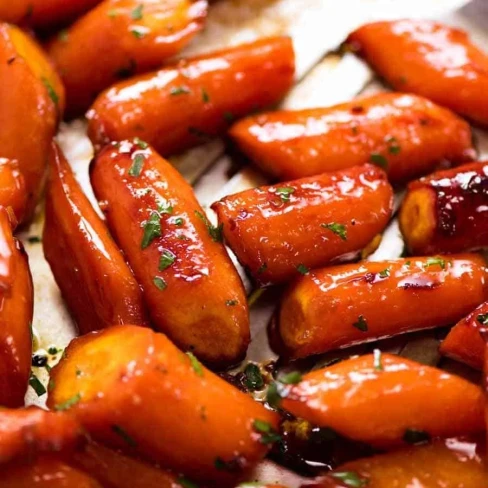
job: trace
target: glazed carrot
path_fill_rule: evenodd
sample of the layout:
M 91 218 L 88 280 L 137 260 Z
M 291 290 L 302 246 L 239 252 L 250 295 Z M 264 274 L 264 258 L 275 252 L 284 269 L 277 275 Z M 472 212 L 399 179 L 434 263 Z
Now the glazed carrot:
M 238 122 L 230 129 L 230 135 L 253 162 L 268 173 L 282 180 L 305 177 L 342 169 L 370 162 L 376 163 L 384 168 L 391 182 L 403 182 L 432 171 L 442 162 L 449 161 L 457 163 L 472 159 L 475 153 L 472 144 L 469 125 L 449 111 L 421 97 L 394 93 L 384 93 L 330 107 L 295 111 L 276 111 L 252 116 Z
M 483 393 L 480 388 L 459 377 L 451 375 L 439 369 L 427 366 L 390 354 L 371 354 L 346 360 L 332 366 L 306 374 L 298 384 L 287 386 L 282 395 L 281 405 L 285 410 L 318 426 L 329 427 L 347 437 L 379 447 L 389 447 L 403 443 L 424 441 L 430 437 L 451 437 L 459 435 L 467 435 L 484 431 L 483 404 Z
M 483 363 L 485 347 L 485 341 L 480 334 L 488 325 L 488 302 L 485 302 L 464 318 L 459 321 L 451 330 L 440 346 L 440 352 L 444 355 L 464 363 L 476 369 L 483 370 Z
M 20 460 L 31 459 L 39 454 L 59 453 L 71 451 L 83 441 L 82 433 L 79 425 L 74 418 L 65 412 L 49 412 L 36 407 L 31 407 L 23 409 L 0 409 L 0 465 L 13 460 Z
M 465 439 L 454 439 L 443 441 L 437 441 L 430 445 L 407 448 L 393 452 L 349 462 L 335 469 L 322 482 L 302 487 L 333 488 L 347 487 L 396 488 L 432 488 L 436 487 L 451 488 L 480 488 L 487 485 L 488 473 L 486 464 L 476 453 L 476 444 Z
M 488 297 L 487 275 L 484 266 L 484 261 L 479 255 L 461 255 L 402 259 L 378 262 L 367 262 L 331 267 L 313 271 L 292 285 L 284 295 L 278 314 L 277 332 L 282 342 L 283 352 L 292 357 L 302 357 L 416 330 L 448 325 L 457 321 Z
M 18 161 L 19 169 L 24 178 L 27 201 L 27 207 L 24 220 L 28 220 L 32 215 L 43 186 L 46 169 L 47 157 L 52 139 L 55 133 L 59 114 L 63 112 L 64 100 L 64 92 L 61 82 L 38 45 L 26 34 L 15 27 L 0 23 L 0 77 L 2 81 L 0 88 L 0 137 L 1 157 Z
M 131 452 L 176 472 L 182 472 L 191 479 L 220 483 L 234 479 L 250 468 L 264 456 L 270 444 L 276 439 L 277 415 L 205 368 L 191 355 L 186 355 L 180 351 L 163 335 L 145 328 L 129 326 L 117 326 L 74 339 L 66 350 L 66 356 L 52 371 L 54 387 L 48 399 L 49 407 L 71 401 L 70 413 L 80 420 L 93 438 L 113 446 L 127 449 Z
M 90 442 L 83 451 L 75 452 L 70 462 L 81 470 L 91 474 L 95 478 L 102 483 L 105 488 L 183 488 L 178 482 L 177 477 L 148 463 L 128 456 L 120 452 L 108 448 L 98 443 Z
M 126 256 L 142 288 L 153 324 L 184 350 L 192 350 L 203 361 L 220 366 L 228 366 L 242 359 L 249 342 L 249 322 L 246 296 L 241 281 L 220 240 L 220 230 L 209 223 L 190 186 L 176 170 L 145 143 L 135 138 L 134 142 L 127 141 L 109 146 L 101 152 L 91 165 L 91 180 L 96 196 L 102 204 L 109 228 Z
M 24 404 L 24 399 L 31 368 L 32 342 L 30 329 L 33 315 L 33 294 L 32 281 L 28 264 L 28 259 L 21 243 L 13 237 L 8 212 L 0 206 L 0 296 L 2 305 L 0 311 L 0 406 L 19 407 Z
M 212 205 L 218 216 L 226 240 L 240 261 L 261 286 L 288 280 L 307 273 L 309 269 L 323 266 L 347 254 L 352 258 L 384 229 L 391 215 L 392 207 L 392 190 L 387 181 L 385 172 L 378 167 L 368 164 L 338 172 L 287 182 L 279 185 L 256 188 L 226 197 Z
M 16 0 L 13 2 L 0 2 L 0 20 L 12 23 L 26 25 L 38 28 L 46 28 L 66 24 L 96 5 L 102 0 Z
M 429 20 L 399 20 L 372 23 L 362 26 L 350 35 L 347 42 L 365 58 L 382 77 L 396 89 L 421 95 L 449 108 L 483 125 L 488 124 L 488 55 L 475 46 L 464 31 Z
M 88 134 L 97 149 L 112 140 L 121 140 L 137 136 L 152 144 L 158 152 L 164 156 L 184 150 L 225 132 L 232 119 L 247 115 L 254 110 L 276 104 L 292 85 L 294 72 L 294 54 L 291 39 L 283 37 L 265 39 L 193 59 L 182 61 L 176 67 L 170 67 L 117 84 L 100 95 L 87 115 L 89 121 Z
M 46 458 L 29 465 L 24 463 L 4 466 L 0 467 L 0 477 L 3 488 L 105 488 L 89 475 L 73 468 L 64 462 L 59 460 Z
M 140 288 L 120 251 L 114 243 L 105 226 L 82 191 L 60 149 L 54 145 L 50 166 L 50 174 L 46 197 L 45 222 L 43 234 L 43 250 L 57 283 L 82 334 L 117 324 L 148 325 Z
M 454 169 L 437 172 L 410 184 L 401 208 L 399 220 L 404 239 L 410 251 L 416 254 L 425 254 L 439 252 L 456 252 L 484 247 L 488 246 L 488 174 L 488 162 L 467 164 Z
M 23 218 L 25 209 L 27 202 L 27 198 L 24 179 L 19 170 L 19 167 L 17 161 L 4 158 L 0 158 L 0 207 L 11 207 L 17 221 L 21 221 Z
M 93 101 L 98 93 L 122 78 L 161 66 L 165 59 L 178 53 L 202 27 L 207 11 L 207 0 L 168 0 L 161 2 L 150 0 L 105 0 L 69 27 L 64 36 L 57 36 L 48 43 L 47 50 L 61 74 L 67 93 L 67 116 L 72 117 L 82 115 Z

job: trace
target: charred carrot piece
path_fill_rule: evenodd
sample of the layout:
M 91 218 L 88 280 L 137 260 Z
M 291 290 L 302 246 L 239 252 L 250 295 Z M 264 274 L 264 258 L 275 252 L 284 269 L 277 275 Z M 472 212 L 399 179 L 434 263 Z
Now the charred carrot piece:
M 261 108 L 268 107 L 278 102 L 292 85 L 294 72 L 294 53 L 291 39 L 284 37 L 264 39 L 197 58 L 181 61 L 176 67 L 170 67 L 117 84 L 99 96 L 87 115 L 89 122 L 88 134 L 97 149 L 112 140 L 123 140 L 137 136 L 152 144 L 159 153 L 166 156 L 202 143 L 225 132 L 233 120 Z
M 54 386 L 48 399 L 49 407 L 70 402 L 70 413 L 78 419 L 94 439 L 115 447 L 120 447 L 197 481 L 218 482 L 234 480 L 256 464 L 266 453 L 271 443 L 276 440 L 277 415 L 235 388 L 202 366 L 191 353 L 187 355 L 180 351 L 163 335 L 145 328 L 130 326 L 117 326 L 74 339 L 66 350 L 66 356 L 52 371 Z M 139 414 L 133 414 L 135 405 Z
M 462 318 L 488 296 L 487 276 L 483 259 L 477 255 L 467 255 L 440 256 L 402 259 L 379 262 L 365 262 L 331 267 L 313 271 L 292 285 L 283 297 L 278 314 L 276 328 L 284 354 L 294 357 L 302 357 L 416 330 L 448 325 Z
M 127 258 L 141 287 L 154 325 L 184 350 L 191 350 L 204 361 L 220 366 L 228 366 L 242 359 L 249 342 L 249 322 L 246 298 L 242 283 L 221 242 L 220 230 L 209 223 L 190 186 L 172 166 L 144 142 L 137 140 L 108 145 L 98 156 L 91 166 L 91 180 L 96 195 L 106 216 L 108 226 Z
M 50 166 L 50 175 L 47 191 L 43 240 L 44 254 L 81 333 L 85 333 L 117 324 L 148 325 L 140 288 L 120 251 L 113 241 L 103 222 L 92 207 L 75 178 L 69 165 L 58 146 L 54 146 Z
M 451 112 L 421 97 L 394 93 L 384 93 L 330 107 L 292 111 L 278 111 L 251 116 L 236 123 L 230 130 L 230 135 L 246 155 L 264 171 L 282 180 L 300 178 L 343 169 L 369 162 L 379 165 L 387 171 L 389 180 L 395 183 L 404 182 L 430 172 L 447 160 L 453 163 L 464 162 L 473 158 L 475 154 L 472 144 L 469 125 Z
M 309 273 L 309 269 L 323 266 L 345 255 L 352 258 L 386 227 L 392 211 L 392 189 L 383 170 L 373 165 L 364 165 L 342 171 L 249 190 L 225 197 L 211 206 L 217 214 L 226 240 L 240 261 L 261 286 L 284 281 Z
M 451 330 L 440 346 L 440 352 L 444 355 L 464 363 L 476 369 L 483 370 L 483 365 L 485 346 L 485 341 L 481 334 L 488 325 L 488 301 L 478 307 L 472 312 L 458 322 Z
M 0 477 L 3 488 L 105 488 L 100 483 L 86 473 L 79 471 L 75 469 L 65 462 L 57 459 L 43 458 L 31 464 L 21 463 L 12 464 L 0 467 Z
M 424 96 L 465 116 L 483 125 L 488 124 L 488 55 L 473 44 L 466 32 L 459 29 L 429 20 L 399 20 L 372 23 L 364 25 L 350 35 L 347 42 L 352 48 L 360 53 L 386 81 L 396 89 Z
M 430 445 L 412 447 L 347 463 L 334 470 L 324 479 L 312 485 L 306 484 L 301 488 L 325 488 L 358 487 L 390 488 L 394 486 L 398 488 L 407 488 L 411 487 L 428 488 L 435 486 L 450 488 L 479 488 L 486 485 L 488 477 L 488 470 L 480 455 L 476 453 L 477 444 L 468 440 L 455 438 L 444 441 L 437 441 Z
M 62 113 L 64 104 L 64 91 L 61 81 L 49 63 L 48 59 L 33 39 L 16 27 L 6 24 L 0 24 L 0 78 L 2 82 L 0 88 L 0 137 L 1 157 L 17 161 L 24 180 L 27 203 L 24 220 L 29 220 L 42 191 L 47 166 L 47 159 L 52 139 L 55 134 L 59 115 Z
M 10 207 L 15 215 L 17 221 L 22 221 L 24 216 L 25 209 L 27 202 L 27 198 L 24 179 L 19 169 L 19 166 L 16 160 L 11 160 L 4 158 L 0 158 L 0 206 L 6 208 Z
M 83 439 L 81 428 L 74 418 L 65 412 L 50 412 L 34 407 L 22 409 L 0 409 L 0 465 L 12 461 L 30 459 L 40 454 L 68 452 L 79 446 Z
M 207 11 L 207 0 L 172 0 L 161 2 L 150 0 L 105 0 L 74 23 L 63 36 L 54 37 L 46 46 L 48 52 L 61 74 L 66 88 L 67 100 L 67 117 L 73 117 L 82 115 L 101 91 L 120 79 L 161 66 L 165 59 L 178 53 L 194 36 L 202 28 Z
M 482 164 L 478 162 L 461 166 L 454 169 L 437 172 L 410 184 L 401 208 L 399 220 L 401 229 L 406 243 L 411 252 L 417 254 L 426 254 L 438 252 L 456 252 L 484 247 L 488 246 L 488 212 L 485 207 L 488 200 L 488 162 Z
M 23 405 L 31 368 L 32 343 L 31 332 L 31 326 L 33 314 L 33 293 L 32 280 L 28 264 L 28 259 L 21 243 L 13 237 L 9 214 L 4 208 L 0 207 L 0 241 L 1 245 L 0 258 L 0 294 L 2 305 L 0 312 L 0 406 L 19 407 Z
M 390 447 L 404 443 L 425 441 L 432 437 L 449 437 L 484 432 L 483 393 L 479 387 L 459 377 L 451 375 L 439 369 L 427 366 L 390 354 L 371 354 L 346 360 L 332 366 L 306 374 L 298 384 L 283 386 L 278 390 L 282 398 L 281 405 L 285 410 L 318 426 L 327 426 L 347 437 L 379 447 Z

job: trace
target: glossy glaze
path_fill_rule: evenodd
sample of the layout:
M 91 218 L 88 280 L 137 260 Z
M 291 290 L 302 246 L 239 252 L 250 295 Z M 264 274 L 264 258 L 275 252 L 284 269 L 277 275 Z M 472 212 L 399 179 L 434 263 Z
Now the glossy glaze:
M 212 205 L 218 216 L 226 240 L 240 261 L 259 284 L 266 285 L 295 278 L 308 269 L 319 267 L 350 253 L 353 257 L 384 229 L 391 215 L 392 207 L 392 190 L 382 169 L 372 165 L 366 165 L 337 172 L 249 190 L 226 197 Z M 340 225 L 335 232 L 326 225 Z M 340 229 L 345 233 L 341 238 Z
M 477 249 L 488 246 L 488 162 L 467 164 L 454 169 L 438 172 L 410 184 L 401 208 L 399 220 L 404 239 L 410 251 L 415 254 L 425 254 L 439 252 L 457 252 L 465 250 Z
M 102 0 L 16 0 L 13 2 L 0 2 L 0 20 L 16 24 L 26 25 L 43 29 L 50 27 L 68 23 L 94 6 Z
M 21 243 L 14 238 L 8 213 L 4 208 L 0 207 L 0 406 L 19 407 L 24 404 L 24 399 L 31 368 L 32 341 L 31 334 L 31 326 L 33 314 L 33 293 L 32 280 L 28 264 L 28 258 Z
M 459 321 L 450 331 L 445 340 L 441 343 L 440 350 L 441 354 L 445 355 L 479 370 L 483 370 L 483 364 L 486 340 L 480 335 L 486 328 L 488 324 L 488 301 L 480 305 L 464 318 Z
M 292 357 L 302 357 L 416 330 L 448 325 L 457 321 L 488 297 L 487 275 L 484 266 L 484 261 L 479 255 L 467 255 L 437 256 L 433 258 L 410 258 L 391 261 L 367 262 L 331 267 L 313 271 L 293 284 L 284 295 L 278 314 L 277 331 L 282 342 L 283 353 Z
M 484 432 L 484 402 L 483 393 L 479 387 L 461 378 L 432 367 L 425 366 L 398 356 L 383 353 L 379 358 L 371 354 L 352 358 L 329 367 L 317 370 L 305 375 L 300 383 L 287 387 L 287 396 L 280 402 L 285 410 L 318 426 L 327 426 L 347 437 L 379 447 L 389 447 L 404 443 L 403 438 L 408 429 L 425 432 L 432 437 L 447 437 Z
M 66 88 L 67 100 L 67 117 L 73 117 L 82 115 L 100 92 L 120 79 L 161 66 L 165 59 L 178 53 L 202 27 L 207 11 L 207 0 L 105 0 L 69 27 L 64 35 L 52 37 L 46 48 L 61 75 Z
M 118 324 L 147 325 L 147 318 L 141 290 L 122 254 L 112 239 L 105 225 L 92 207 L 75 178 L 70 167 L 60 149 L 54 145 L 50 166 L 50 175 L 47 189 L 43 238 L 43 250 L 57 283 L 81 333 L 85 333 Z
M 25 209 L 27 202 L 27 197 L 24 178 L 21 173 L 17 161 L 4 158 L 0 158 L 0 206 L 7 208 L 11 207 L 17 221 L 22 221 L 24 216 Z
M 119 326 L 87 335 L 70 343 L 66 356 L 52 371 L 55 386 L 48 399 L 49 407 L 80 394 L 81 399 L 70 409 L 70 413 L 80 420 L 92 437 L 116 447 L 120 447 L 177 472 L 183 472 L 191 479 L 215 482 L 217 486 L 234 479 L 255 465 L 267 452 L 269 445 L 261 442 L 261 435 L 252 427 L 256 419 L 269 423 L 270 427 L 277 429 L 278 416 L 182 353 L 163 335 L 144 328 L 127 326 Z
M 346 483 L 340 481 L 341 473 L 351 473 L 356 474 L 362 484 L 351 485 L 356 487 L 389 488 L 480 488 L 486 486 L 488 475 L 486 463 L 477 451 L 477 443 L 469 439 L 452 439 L 439 440 L 430 445 L 408 448 L 393 452 L 347 463 L 338 468 L 328 476 L 315 484 L 306 484 L 301 488 L 335 488 L 348 487 Z
M 88 474 L 84 473 L 73 468 L 64 462 L 54 458 L 42 458 L 30 464 L 22 463 L 0 467 L 0 477 L 3 488 L 105 488 Z
M 61 453 L 71 451 L 80 444 L 83 439 L 80 427 L 74 418 L 64 412 L 51 412 L 35 407 L 30 407 L 22 409 L 0 409 L 0 464 L 4 464 L 10 461 L 32 459 L 40 454 Z
M 390 182 L 403 182 L 431 171 L 441 163 L 448 161 L 457 163 L 472 159 L 474 155 L 469 125 L 451 112 L 421 97 L 394 93 L 384 93 L 330 107 L 295 111 L 276 111 L 252 116 L 236 123 L 230 130 L 230 135 L 255 164 L 270 174 L 282 180 L 305 177 L 376 161 L 387 171 Z
M 165 156 L 205 142 L 210 138 L 224 133 L 232 120 L 278 102 L 292 85 L 294 72 L 294 54 L 291 39 L 283 37 L 265 39 L 193 59 L 182 61 L 176 66 L 121 82 L 100 95 L 87 115 L 89 122 L 88 133 L 95 146 L 99 147 L 111 140 L 121 140 L 137 136 L 152 144 L 159 153 Z
M 396 89 L 421 95 L 449 108 L 483 125 L 488 124 L 488 55 L 473 44 L 466 33 L 459 29 L 428 20 L 399 20 L 373 23 L 362 26 L 350 35 L 347 41 L 354 50 L 358 50 L 382 77 Z
M 172 166 L 149 147 L 142 150 L 139 143 L 126 141 L 119 144 L 112 144 L 102 151 L 91 166 L 91 180 L 96 195 L 102 206 L 111 232 L 125 254 L 143 291 L 144 296 L 153 324 L 185 350 L 192 350 L 199 358 L 215 365 L 224 366 L 235 363 L 243 358 L 249 342 L 249 322 L 246 296 L 240 279 L 222 243 L 214 240 L 204 221 L 204 211 L 196 200 L 192 188 Z M 143 249 L 143 240 L 148 220 L 158 216 L 158 206 L 162 206 L 156 222 L 161 231 Z M 138 158 L 143 162 L 139 176 L 131 176 L 129 172 Z M 165 255 L 170 258 L 161 270 L 160 260 Z M 155 284 L 155 278 L 161 287 Z
M 0 137 L 1 157 L 17 161 L 20 171 L 24 178 L 27 204 L 24 220 L 28 220 L 31 217 L 43 187 L 51 141 L 56 131 L 59 114 L 63 112 L 64 100 L 64 90 L 59 78 L 50 65 L 45 55 L 30 37 L 17 28 L 4 24 L 0 24 L 0 94 Z

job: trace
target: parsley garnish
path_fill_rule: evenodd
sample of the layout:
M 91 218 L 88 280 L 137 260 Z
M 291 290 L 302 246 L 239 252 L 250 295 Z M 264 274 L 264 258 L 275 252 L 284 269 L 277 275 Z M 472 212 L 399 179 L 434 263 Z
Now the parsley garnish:
M 370 156 L 370 162 L 371 162 L 376 165 L 382 167 L 383 169 L 387 169 L 388 165 L 387 159 L 382 155 L 378 153 L 372 153 Z
M 80 393 L 78 393 L 61 404 L 54 405 L 56 406 L 54 407 L 56 411 L 63 411 L 69 409 L 80 401 L 81 397 Z
M 340 237 L 341 240 L 346 241 L 347 239 L 347 230 L 345 225 L 333 222 L 331 223 L 325 224 L 321 224 L 321 227 L 331 230 L 333 233 Z
M 51 355 L 55 355 L 62 350 L 54 346 L 50 346 L 48 349 L 48 353 Z
M 195 211 L 195 215 L 201 220 L 202 220 L 207 228 L 208 232 L 210 236 L 214 242 L 222 242 L 222 236 L 223 224 L 221 224 L 216 227 L 213 226 L 209 221 L 205 215 L 198 211 Z
M 304 265 L 303 264 L 299 264 L 297 267 L 297 271 L 303 275 L 307 275 L 309 273 L 309 269 Z
M 41 237 L 37 236 L 29 236 L 28 238 L 28 242 L 31 243 L 40 243 L 41 241 Z
M 253 363 L 248 363 L 245 368 L 244 371 L 245 378 L 244 382 L 246 386 L 250 391 L 254 391 L 262 389 L 264 385 L 264 380 L 260 370 L 259 366 Z
M 153 282 L 156 287 L 160 290 L 162 291 L 167 288 L 167 284 L 163 278 L 156 276 L 153 278 Z
M 128 171 L 128 174 L 133 177 L 139 177 L 141 173 L 143 165 L 145 160 L 145 156 L 144 155 L 139 153 L 134 156 L 133 162 L 131 166 Z
M 132 28 L 131 31 L 130 31 L 135 38 L 140 39 L 144 37 L 145 37 L 146 34 L 145 31 L 144 31 L 139 28 L 135 27 L 136 28 Z
M 183 225 L 184 221 L 183 218 L 179 217 L 175 219 L 174 222 L 175 225 L 179 226 Z
M 148 144 L 148 143 L 142 140 L 138 137 L 135 137 L 133 140 L 134 144 L 135 144 L 141 149 L 147 149 L 149 145 Z
M 407 443 L 417 445 L 426 443 L 430 441 L 430 436 L 427 432 L 420 430 L 407 428 L 403 436 L 403 440 Z
M 265 263 L 263 263 L 259 268 L 257 271 L 258 274 L 260 274 L 267 270 L 267 264 Z
M 48 94 L 51 99 L 57 108 L 57 106 L 59 101 L 59 97 L 50 82 L 46 77 L 42 77 L 41 79 L 48 92 Z
M 228 300 L 225 302 L 226 306 L 236 306 L 238 303 L 238 301 L 236 300 Z
M 141 249 L 147 248 L 155 238 L 162 236 L 161 227 L 161 222 L 160 222 L 162 214 L 171 214 L 173 211 L 173 207 L 169 205 L 159 205 L 157 210 L 151 212 L 149 219 L 143 224 L 144 231 L 143 238 L 141 244 Z
M 118 425 L 112 425 L 111 427 L 112 431 L 121 437 L 128 445 L 132 447 L 136 447 L 138 445 L 137 444 L 133 438 L 129 436 L 129 435 L 123 428 Z
M 173 264 L 175 260 L 175 255 L 170 251 L 166 249 L 164 249 L 160 257 L 158 269 L 161 271 L 165 270 Z
M 202 377 L 204 373 L 201 363 L 199 361 L 192 352 L 188 352 L 185 354 L 187 354 L 190 360 L 191 365 L 193 369 L 198 376 Z
M 390 276 L 390 270 L 389 268 L 385 268 L 385 269 L 379 272 L 379 276 L 382 278 L 386 278 Z
M 361 488 L 366 486 L 369 484 L 369 480 L 361 477 L 359 474 L 353 471 L 345 471 L 341 472 L 331 472 L 329 475 L 334 478 L 340 480 L 346 487 L 351 488 Z
M 141 4 L 132 10 L 131 14 L 131 18 L 134 20 L 141 20 L 143 16 L 143 10 L 144 6 Z
M 171 88 L 170 93 L 171 96 L 176 96 L 190 93 L 190 91 L 188 87 L 182 86 L 177 86 L 179 87 L 175 87 Z
M 179 477 L 178 479 L 178 483 L 184 488 L 198 488 L 198 485 L 184 477 Z
M 291 385 L 298 384 L 301 380 L 302 382 L 302 376 L 300 372 L 296 371 L 292 371 L 292 372 L 279 376 L 279 380 L 282 384 L 289 385 L 293 384 Z
M 290 195 L 295 192 L 295 188 L 291 187 L 278 187 L 274 193 L 280 197 L 282 201 L 286 203 L 290 201 Z
M 484 314 L 479 314 L 476 319 L 478 323 L 484 326 L 488 326 L 488 313 Z
M 374 363 L 374 369 L 377 371 L 383 371 L 382 356 L 381 350 L 377 349 L 374 349 L 373 353 Z
M 255 419 L 253 423 L 253 427 L 255 431 L 261 434 L 260 442 L 264 444 L 271 444 L 281 440 L 281 437 L 273 428 L 268 422 L 259 419 Z
M 394 137 L 390 137 L 385 140 L 388 144 L 388 150 L 390 154 L 395 155 L 399 154 L 401 150 L 401 149 L 396 138 Z
M 428 258 L 424 266 L 424 268 L 430 267 L 431 266 L 438 265 L 443 269 L 445 269 L 446 265 L 446 261 L 444 259 L 437 257 L 430 257 L 432 258 Z
M 360 315 L 357 322 L 353 323 L 353 326 L 363 332 L 364 332 L 368 331 L 368 327 L 367 322 L 363 315 Z
M 38 397 L 43 395 L 46 393 L 46 389 L 44 386 L 37 377 L 31 371 L 31 374 L 29 380 L 29 384 L 34 390 Z
M 203 87 L 201 90 L 202 97 L 202 101 L 205 103 L 208 103 L 210 100 L 210 98 L 207 92 Z

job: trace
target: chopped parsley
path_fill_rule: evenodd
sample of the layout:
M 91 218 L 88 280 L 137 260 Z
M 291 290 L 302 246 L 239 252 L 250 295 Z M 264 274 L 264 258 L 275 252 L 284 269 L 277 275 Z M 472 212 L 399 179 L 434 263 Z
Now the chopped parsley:
M 390 276 L 390 270 L 389 268 L 385 268 L 385 269 L 379 272 L 379 276 L 382 278 L 386 278 Z
M 131 18 L 134 20 L 141 20 L 143 16 L 143 10 L 144 6 L 141 4 L 140 4 L 132 10 L 131 14 Z
M 145 31 L 144 31 L 139 28 L 136 27 L 132 28 L 131 31 L 130 31 L 134 37 L 138 39 L 141 39 L 146 36 Z
M 31 372 L 29 380 L 29 384 L 34 390 L 38 397 L 42 396 L 46 393 L 46 389 L 39 379 Z
M 31 243 L 40 243 L 41 241 L 41 237 L 39 236 L 29 236 L 28 238 L 28 242 Z
M 291 385 L 298 384 L 301 380 L 302 382 L 302 376 L 300 372 L 296 371 L 292 371 L 292 372 L 282 375 L 279 377 L 279 381 L 283 384 L 287 385 Z
M 51 355 L 55 355 L 62 350 L 54 346 L 50 346 L 48 349 L 48 353 Z
M 359 330 L 363 332 L 364 332 L 368 331 L 368 327 L 367 322 L 364 316 L 362 315 L 360 315 L 357 322 L 353 323 L 353 326 Z
M 484 314 L 479 314 L 476 319 L 478 323 L 484 326 L 488 326 L 488 313 Z
M 258 274 L 260 274 L 267 270 L 267 264 L 265 263 L 263 263 L 259 268 L 257 271 Z
M 226 306 L 236 306 L 238 303 L 238 301 L 236 300 L 228 300 L 225 302 Z
M 396 138 L 394 137 L 389 137 L 385 140 L 388 144 L 388 152 L 393 155 L 398 155 L 401 151 L 401 149 Z
M 45 77 L 42 77 L 42 82 L 46 88 L 47 91 L 49 96 L 57 108 L 58 105 L 59 99 L 59 98 L 58 94 L 57 94 L 49 80 Z
M 175 255 L 170 251 L 166 249 L 164 249 L 160 257 L 158 269 L 160 270 L 158 271 L 163 271 L 169 267 L 174 263 L 175 259 Z
M 138 155 L 137 153 L 133 159 L 133 162 L 131 166 L 128 171 L 128 174 L 133 177 L 139 177 L 141 173 L 143 165 L 145 160 L 145 156 L 144 155 L 139 153 Z
M 162 291 L 166 289 L 167 288 L 167 284 L 163 278 L 156 276 L 153 279 L 153 283 L 158 289 Z
M 191 365 L 193 369 L 198 376 L 202 377 L 204 373 L 202 365 L 192 352 L 188 352 L 186 353 L 190 360 Z
M 202 213 L 198 211 L 195 211 L 195 215 L 201 220 L 202 220 L 207 228 L 208 232 L 210 236 L 214 242 L 222 242 L 222 236 L 223 224 L 221 224 L 217 226 L 216 227 L 211 224 L 206 216 Z
M 345 225 L 333 222 L 331 223 L 325 224 L 321 224 L 321 227 L 330 230 L 335 234 L 340 237 L 341 240 L 346 241 L 347 239 L 347 230 Z
M 255 431 L 261 434 L 260 442 L 264 444 L 271 444 L 277 442 L 281 440 L 281 436 L 274 430 L 270 423 L 259 419 L 255 419 L 253 423 L 253 427 Z
M 303 275 L 307 275 L 309 273 L 309 269 L 304 265 L 303 264 L 299 264 L 297 267 L 297 271 Z
M 179 477 L 177 481 L 183 488 L 198 488 L 198 485 L 184 477 Z
M 190 93 L 190 89 L 187 87 L 183 86 L 180 86 L 176 87 L 172 87 L 170 91 L 170 95 L 172 96 L 176 96 Z
M 426 443 L 430 441 L 430 435 L 426 432 L 421 430 L 415 429 L 407 428 L 403 436 L 403 440 L 407 443 L 417 445 Z
M 202 101 L 205 103 L 208 103 L 210 100 L 210 98 L 207 91 L 203 88 L 201 90 L 202 97 Z
M 295 192 L 295 188 L 291 187 L 278 187 L 274 193 L 280 197 L 282 201 L 286 203 L 290 201 L 290 195 L 294 193 Z
M 183 225 L 184 221 L 183 218 L 179 217 L 175 219 L 174 222 L 175 225 L 179 226 Z
M 70 409 L 71 407 L 75 405 L 80 401 L 81 397 L 80 393 L 78 393 L 72 397 L 68 399 L 64 402 L 60 404 L 55 405 L 55 407 L 54 407 L 56 411 L 62 411 Z
M 128 445 L 132 447 L 136 447 L 138 445 L 135 441 L 123 428 L 118 425 L 112 425 L 111 427 L 112 431 L 121 437 Z
M 370 162 L 384 169 L 387 169 L 388 165 L 388 161 L 387 160 L 384 156 L 379 153 L 372 153 L 370 156 Z
M 262 389 L 264 386 L 264 380 L 260 369 L 258 365 L 254 363 L 248 363 L 245 368 L 244 371 L 245 378 L 244 383 L 250 391 L 254 391 Z
M 134 144 L 135 144 L 141 149 L 147 149 L 149 145 L 148 144 L 148 143 L 142 140 L 138 137 L 135 137 L 133 140 Z
M 328 475 L 342 482 L 346 487 L 351 488 L 361 488 L 366 486 L 369 484 L 369 480 L 362 477 L 356 472 L 352 471 L 344 471 L 340 472 L 332 472 Z
M 144 231 L 143 238 L 141 244 L 141 249 L 145 249 L 150 245 L 153 240 L 162 235 L 161 226 L 161 222 L 160 222 L 162 214 L 171 214 L 173 211 L 173 207 L 169 205 L 159 205 L 157 210 L 151 212 L 149 219 L 143 224 Z
M 374 349 L 373 353 L 374 363 L 374 369 L 377 371 L 383 371 L 382 356 L 381 350 L 378 349 Z
M 424 267 L 424 268 L 428 268 L 428 267 L 437 265 L 441 267 L 443 269 L 445 269 L 446 265 L 446 261 L 443 259 L 439 257 L 432 257 L 427 259 L 425 264 Z

